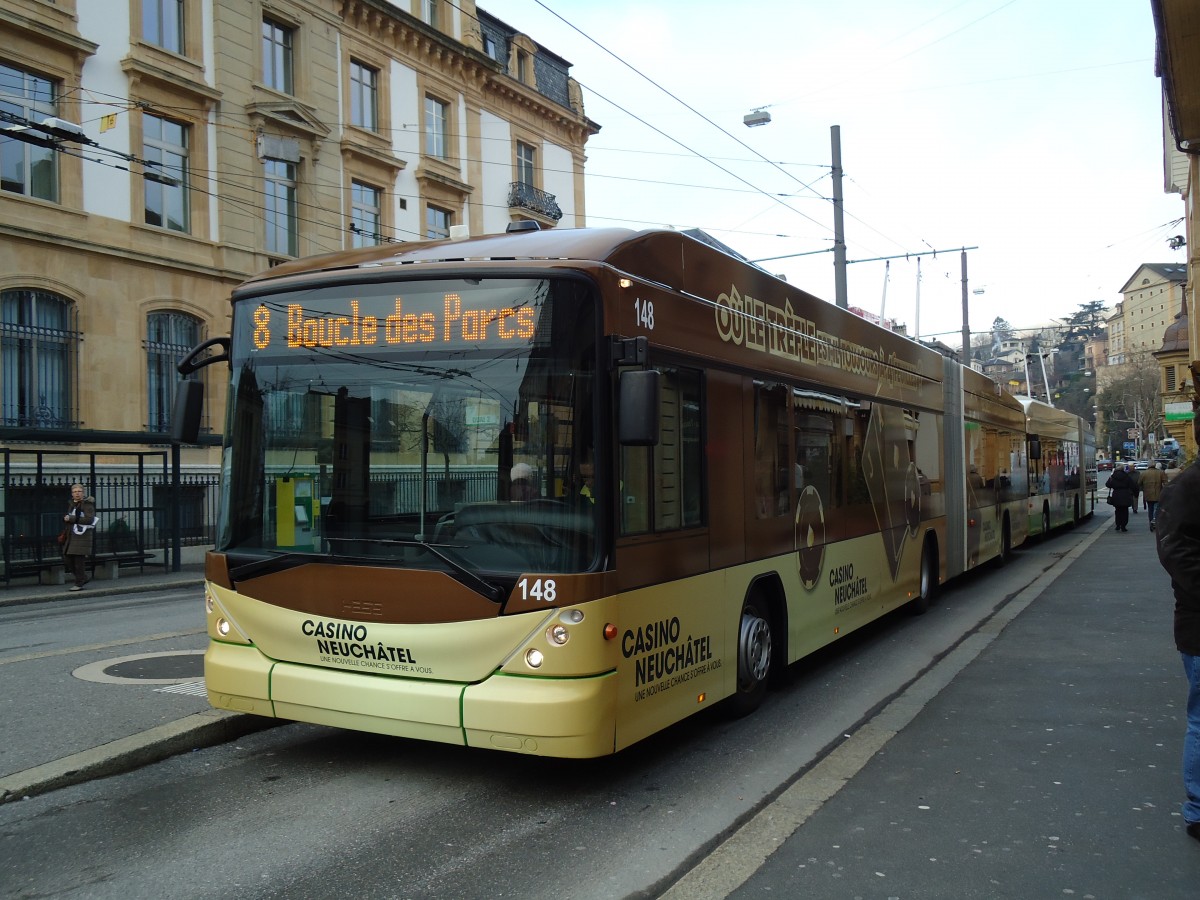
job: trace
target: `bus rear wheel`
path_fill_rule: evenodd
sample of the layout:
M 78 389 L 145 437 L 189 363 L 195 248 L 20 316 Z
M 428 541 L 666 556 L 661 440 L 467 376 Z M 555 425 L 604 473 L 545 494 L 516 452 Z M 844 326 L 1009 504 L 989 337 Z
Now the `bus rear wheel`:
M 938 561 L 935 546 L 932 542 L 927 540 L 923 549 L 920 565 L 918 594 L 908 604 L 908 611 L 914 615 L 921 615 L 928 611 L 938 584 Z
M 752 712 L 760 706 L 765 696 L 770 678 L 773 652 L 773 636 L 768 610 L 760 598 L 750 597 L 744 602 L 739 625 L 737 644 L 737 689 L 731 700 L 730 706 L 734 716 L 743 716 Z
M 1009 560 L 1012 553 L 1012 549 L 1010 523 L 1007 515 L 1005 515 L 1002 526 L 999 552 L 995 560 L 996 567 L 1003 567 Z

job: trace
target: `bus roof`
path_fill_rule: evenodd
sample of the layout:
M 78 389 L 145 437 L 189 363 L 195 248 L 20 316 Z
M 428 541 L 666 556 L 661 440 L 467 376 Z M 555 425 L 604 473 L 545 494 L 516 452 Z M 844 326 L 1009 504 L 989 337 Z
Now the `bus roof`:
M 422 241 L 380 245 L 302 258 L 276 266 L 250 279 L 246 284 L 259 286 L 266 281 L 295 275 L 325 273 L 356 268 L 424 263 L 536 260 L 567 260 L 608 261 L 618 248 L 639 236 L 658 234 L 667 235 L 677 233 L 661 231 L 636 231 L 624 228 L 539 230 L 487 235 L 456 240 Z

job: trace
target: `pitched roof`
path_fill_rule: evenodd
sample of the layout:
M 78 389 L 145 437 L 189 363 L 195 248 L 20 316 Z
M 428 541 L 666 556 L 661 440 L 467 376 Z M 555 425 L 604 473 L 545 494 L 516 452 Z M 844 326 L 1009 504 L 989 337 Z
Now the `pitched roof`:
M 1185 263 L 1142 263 L 1119 291 L 1123 294 L 1130 290 L 1134 281 L 1142 271 L 1148 269 L 1164 281 L 1185 283 L 1187 279 L 1187 267 Z

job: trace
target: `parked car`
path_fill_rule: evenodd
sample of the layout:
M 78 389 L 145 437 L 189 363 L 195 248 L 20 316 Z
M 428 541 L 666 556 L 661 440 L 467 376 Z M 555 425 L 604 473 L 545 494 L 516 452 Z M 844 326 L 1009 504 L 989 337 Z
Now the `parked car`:
M 1113 468 L 1113 464 L 1112 460 L 1107 459 L 1097 460 L 1097 471 L 1111 471 Z

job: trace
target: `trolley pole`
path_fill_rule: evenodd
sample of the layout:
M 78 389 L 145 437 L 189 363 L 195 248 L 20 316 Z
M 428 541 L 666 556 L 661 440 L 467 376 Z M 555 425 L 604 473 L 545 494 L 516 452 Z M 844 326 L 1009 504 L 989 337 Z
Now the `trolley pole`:
M 962 310 L 962 349 L 961 364 L 970 368 L 971 362 L 971 353 L 970 338 L 968 288 L 967 263 L 967 253 L 965 248 L 961 250 Z
M 843 214 L 842 174 L 840 135 L 840 126 L 834 125 L 831 130 L 832 177 L 833 193 L 834 229 L 835 303 L 839 308 L 848 309 L 847 264 Z

